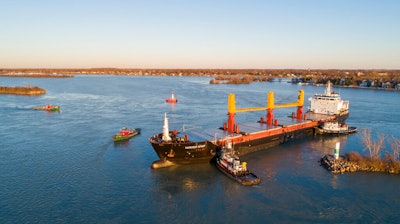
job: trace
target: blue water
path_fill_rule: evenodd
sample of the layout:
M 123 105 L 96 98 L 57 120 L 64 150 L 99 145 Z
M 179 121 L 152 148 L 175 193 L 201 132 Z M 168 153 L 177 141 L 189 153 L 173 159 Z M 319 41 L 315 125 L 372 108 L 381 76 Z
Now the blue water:
M 324 87 L 298 86 L 284 82 L 262 83 L 253 83 L 249 85 L 209 85 L 208 77 L 164 77 L 110 76 L 77 76 L 65 79 L 0 78 L 0 86 L 38 86 L 47 89 L 47 95 L 32 96 L 0 95 L 0 223 L 334 223 L 400 223 L 400 176 L 378 173 L 331 174 L 317 163 L 321 156 L 332 152 L 336 142 L 341 142 L 341 155 L 352 150 L 365 154 L 359 133 L 353 135 L 337 137 L 313 137 L 241 157 L 250 169 L 261 178 L 261 184 L 253 187 L 242 186 L 223 175 L 210 164 L 202 164 L 190 166 L 177 166 L 154 170 L 150 168 L 152 162 L 158 159 L 147 139 L 152 135 L 161 132 L 164 112 L 169 116 L 170 129 L 190 128 L 219 128 L 227 118 L 227 95 L 235 92 L 238 107 L 254 107 L 266 105 L 267 91 L 275 91 L 275 103 L 296 101 L 299 88 L 305 89 L 306 98 L 324 91 Z M 399 102 L 400 96 L 398 92 L 379 91 L 341 88 L 336 90 L 346 99 L 350 100 L 350 116 L 346 123 L 359 129 L 370 128 L 374 134 L 380 133 L 400 138 Z M 122 127 L 140 127 L 143 133 L 122 144 L 114 144 L 111 137 Z M 255 121 L 266 114 L 261 111 L 236 115 L 238 123 Z M 61 113 L 51 113 L 33 110 L 34 106 L 43 105 L 49 103 L 61 105 Z M 166 104 L 164 100 L 170 96 L 172 90 L 179 101 L 176 105 Z M 290 115 L 294 108 L 275 110 L 275 117 Z M 384 149 L 390 151 L 390 144 Z

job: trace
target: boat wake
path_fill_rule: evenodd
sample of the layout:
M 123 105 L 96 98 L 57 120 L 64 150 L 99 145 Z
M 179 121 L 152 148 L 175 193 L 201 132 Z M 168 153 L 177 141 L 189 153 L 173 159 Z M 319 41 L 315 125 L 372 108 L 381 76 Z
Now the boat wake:
M 113 145 L 114 141 L 111 139 L 112 140 L 108 141 L 102 145 L 100 145 L 99 150 L 99 152 L 95 155 L 94 160 L 94 161 L 98 162 L 102 161 L 102 158 L 103 160 L 105 154 L 109 148 Z

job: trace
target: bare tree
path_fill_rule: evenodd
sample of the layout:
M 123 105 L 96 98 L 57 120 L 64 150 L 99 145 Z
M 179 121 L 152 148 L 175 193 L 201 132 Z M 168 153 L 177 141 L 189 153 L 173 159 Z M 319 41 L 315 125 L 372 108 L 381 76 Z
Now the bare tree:
M 373 140 L 371 136 L 371 130 L 370 128 L 366 128 L 361 130 L 361 135 L 362 141 L 364 145 L 366 150 L 368 150 L 370 158 L 371 159 L 378 159 L 381 150 L 384 146 L 385 135 L 383 134 L 378 134 L 378 138 L 377 140 Z
M 372 151 L 371 134 L 371 129 L 369 128 L 365 128 L 361 130 L 361 139 L 365 147 L 365 149 L 369 151 L 370 158 L 372 158 Z
M 386 136 L 384 134 L 380 133 L 378 134 L 378 138 L 375 142 L 373 139 L 372 143 L 373 141 L 373 159 L 378 159 L 379 157 L 380 152 L 383 147 L 384 149 L 384 144 Z

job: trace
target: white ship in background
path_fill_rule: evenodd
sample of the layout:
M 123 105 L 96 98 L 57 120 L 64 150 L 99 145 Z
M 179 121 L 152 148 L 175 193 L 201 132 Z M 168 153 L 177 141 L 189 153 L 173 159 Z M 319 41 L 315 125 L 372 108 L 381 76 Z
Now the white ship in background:
M 311 103 L 308 109 L 308 113 L 311 113 L 325 115 L 333 115 L 337 117 L 337 119 L 342 121 L 346 120 L 349 115 L 349 100 L 342 100 L 339 94 L 333 91 L 331 85 L 332 85 L 330 81 L 328 81 L 326 89 L 324 94 L 316 94 L 312 97 L 308 98 Z

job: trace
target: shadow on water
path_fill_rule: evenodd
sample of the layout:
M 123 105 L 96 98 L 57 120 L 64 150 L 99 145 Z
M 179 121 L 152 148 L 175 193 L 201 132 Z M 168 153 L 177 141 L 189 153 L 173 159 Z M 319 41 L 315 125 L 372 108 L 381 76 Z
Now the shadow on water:
M 214 183 L 219 177 L 218 172 L 215 168 L 211 163 L 204 163 L 206 164 L 183 165 L 178 165 L 157 169 L 153 169 L 151 173 L 156 180 L 154 181 L 158 183 L 158 187 L 163 191 L 169 194 L 174 195 L 179 194 L 183 192 L 188 192 L 197 190 L 208 187 L 209 185 Z
M 126 140 L 117 141 L 113 141 L 115 147 L 124 148 L 128 147 L 130 143 L 130 139 L 126 139 Z

